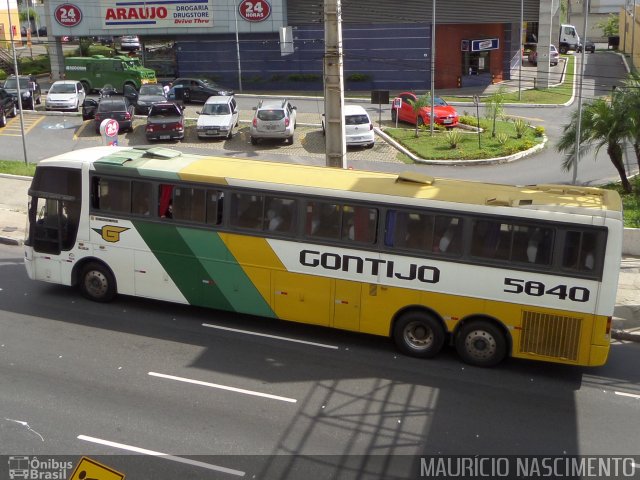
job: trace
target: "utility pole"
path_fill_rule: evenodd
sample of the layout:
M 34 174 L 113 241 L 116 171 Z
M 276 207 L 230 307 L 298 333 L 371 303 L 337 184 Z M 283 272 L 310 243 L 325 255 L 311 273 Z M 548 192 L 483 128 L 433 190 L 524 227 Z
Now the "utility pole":
M 585 49 L 587 37 L 586 33 L 587 31 L 587 17 L 589 9 L 589 0 L 585 0 L 583 7 L 584 8 L 583 31 L 581 58 L 581 62 L 579 82 L 578 99 L 578 109 L 575 146 L 575 162 L 573 168 L 572 184 L 577 184 L 578 168 L 578 163 L 580 159 L 581 122 L 582 118 L 583 91 L 583 87 L 585 67 L 585 55 L 586 49 Z
M 345 130 L 343 110 L 344 104 L 343 57 L 341 22 L 341 0 L 324 0 L 324 9 L 325 38 L 324 73 L 324 99 L 326 146 L 326 165 L 330 167 L 347 168 Z

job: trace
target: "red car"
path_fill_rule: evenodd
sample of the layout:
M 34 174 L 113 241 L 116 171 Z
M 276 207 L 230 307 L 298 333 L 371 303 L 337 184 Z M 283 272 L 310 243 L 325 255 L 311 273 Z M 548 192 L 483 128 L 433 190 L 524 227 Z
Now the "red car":
M 402 99 L 402 105 L 398 110 L 392 106 L 391 115 L 392 121 L 395 122 L 397 117 L 399 121 L 416 124 L 416 115 L 410 102 L 415 102 L 418 98 L 416 94 L 409 92 L 403 92 L 398 97 Z M 447 127 L 452 127 L 458 124 L 459 116 L 455 108 L 447 104 L 444 100 L 439 97 L 435 97 L 434 106 L 435 123 L 443 125 Z M 429 105 L 420 109 L 417 119 L 418 125 L 426 124 L 430 125 L 430 118 L 431 106 Z

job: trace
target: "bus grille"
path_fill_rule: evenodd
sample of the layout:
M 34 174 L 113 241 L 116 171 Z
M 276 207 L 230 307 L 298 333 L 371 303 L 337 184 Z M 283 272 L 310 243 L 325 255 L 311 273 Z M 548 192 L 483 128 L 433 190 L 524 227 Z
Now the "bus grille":
M 523 311 L 521 340 L 520 345 L 520 353 L 528 353 L 576 361 L 577 359 L 581 327 L 581 318 L 546 314 L 530 311 Z

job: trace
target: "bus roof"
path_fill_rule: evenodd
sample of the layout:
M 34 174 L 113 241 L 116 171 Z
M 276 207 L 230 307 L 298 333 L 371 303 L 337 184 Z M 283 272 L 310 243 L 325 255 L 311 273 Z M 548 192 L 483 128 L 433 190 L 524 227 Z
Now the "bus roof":
M 173 149 L 161 147 L 95 147 L 90 149 L 77 150 L 41 161 L 40 165 L 78 166 L 83 163 L 92 163 L 95 170 L 112 174 L 159 178 L 238 186 L 282 185 L 281 191 L 300 191 L 330 194 L 337 191 L 355 192 L 367 195 L 385 195 L 445 202 L 559 211 L 588 209 L 590 214 L 621 218 L 622 204 L 618 192 L 598 188 L 549 184 L 518 186 L 431 177 L 420 173 L 408 172 L 397 174 L 258 161 L 222 156 L 207 156 L 182 153 Z

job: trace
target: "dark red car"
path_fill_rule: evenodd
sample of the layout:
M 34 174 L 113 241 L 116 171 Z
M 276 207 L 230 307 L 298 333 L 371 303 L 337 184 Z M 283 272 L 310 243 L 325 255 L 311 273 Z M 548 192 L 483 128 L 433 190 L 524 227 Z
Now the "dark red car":
M 147 140 L 179 140 L 184 138 L 184 117 L 183 110 L 173 102 L 164 102 L 151 105 L 147 119 L 145 130 Z
M 411 102 L 417 102 L 418 96 L 411 92 L 403 92 L 398 97 L 402 99 L 402 106 L 397 110 L 392 104 L 391 116 L 394 123 L 397 117 L 398 121 L 406 122 L 415 125 L 417 120 L 418 125 L 430 125 L 430 120 L 431 106 L 422 107 L 419 112 L 417 117 Z M 449 105 L 441 97 L 435 97 L 434 104 L 434 109 L 435 123 L 443 125 L 447 127 L 452 127 L 458 125 L 459 116 L 455 108 Z

